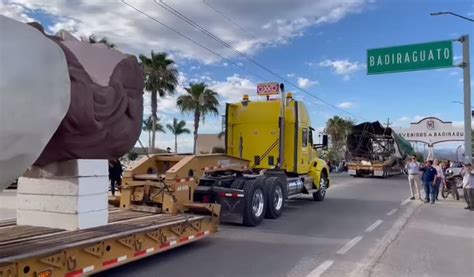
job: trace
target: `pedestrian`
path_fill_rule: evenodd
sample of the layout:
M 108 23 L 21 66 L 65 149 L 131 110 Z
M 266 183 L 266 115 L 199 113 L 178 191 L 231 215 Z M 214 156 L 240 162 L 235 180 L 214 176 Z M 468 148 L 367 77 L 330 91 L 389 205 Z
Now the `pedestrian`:
M 117 159 L 113 160 L 109 160 L 109 176 L 111 187 L 111 191 L 112 195 L 115 195 L 116 186 L 118 190 L 119 189 L 120 189 L 122 177 L 122 174 L 123 170 L 121 162 Z
M 437 174 L 437 170 L 431 165 L 433 165 L 433 161 L 432 160 L 428 160 L 425 166 L 420 168 L 421 171 L 423 171 L 422 180 L 424 185 L 425 195 L 425 203 L 431 202 L 430 203 L 432 204 L 436 203 L 435 202 L 436 196 L 435 192 L 436 193 L 434 185 L 435 178 Z
M 415 192 L 417 192 L 417 196 L 421 201 L 420 184 L 421 180 L 420 179 L 420 165 L 417 161 L 416 158 L 417 158 L 414 154 L 406 165 L 406 169 L 408 173 L 408 179 L 411 195 L 411 200 L 415 200 Z
M 464 208 L 474 212 L 474 173 L 472 169 L 472 165 L 470 163 L 466 163 L 468 164 L 465 164 L 463 169 L 464 170 L 460 173 L 463 174 L 463 192 L 465 200 L 467 204 L 468 205 Z
M 440 185 L 442 185 L 444 184 L 443 180 L 444 180 L 443 168 L 442 167 L 439 163 L 439 160 L 435 158 L 433 166 L 436 170 L 437 172 L 433 186 L 434 186 L 435 192 L 435 199 L 438 200 Z

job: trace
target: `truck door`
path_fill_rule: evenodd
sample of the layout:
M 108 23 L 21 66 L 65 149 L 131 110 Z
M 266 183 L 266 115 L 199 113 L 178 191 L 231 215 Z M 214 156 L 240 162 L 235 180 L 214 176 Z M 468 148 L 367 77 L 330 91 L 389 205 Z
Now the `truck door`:
M 298 173 L 306 173 L 309 171 L 309 167 L 311 150 L 311 145 L 309 141 L 309 135 L 310 131 L 309 126 L 302 124 L 302 127 L 300 131 L 301 135 L 301 138 L 299 142 L 300 146 L 300 152 L 299 159 L 298 163 L 299 163 Z

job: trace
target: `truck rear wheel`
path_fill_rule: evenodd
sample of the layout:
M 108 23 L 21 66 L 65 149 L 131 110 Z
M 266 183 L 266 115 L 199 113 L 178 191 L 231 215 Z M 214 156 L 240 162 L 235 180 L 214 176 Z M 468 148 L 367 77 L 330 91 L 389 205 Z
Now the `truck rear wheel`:
M 265 200 L 266 198 L 263 184 L 265 179 L 263 178 L 257 178 L 253 179 L 250 179 L 246 181 L 243 187 L 245 198 L 243 212 L 243 224 L 251 227 L 259 225 L 262 221 L 264 217 L 265 213 L 266 204 Z
M 241 189 L 239 190 L 243 189 L 243 187 L 246 181 L 247 180 L 243 178 L 239 178 L 235 180 L 234 180 L 231 185 L 230 188 L 235 189 Z
M 325 197 L 326 193 L 326 189 L 328 188 L 329 181 L 327 173 L 324 170 L 321 174 L 320 181 L 320 185 L 318 191 L 313 193 L 313 199 L 316 201 L 323 201 Z
M 265 180 L 265 184 L 266 198 L 267 206 L 265 216 L 264 218 L 275 219 L 281 216 L 283 210 L 284 202 L 284 187 L 282 181 L 277 177 L 269 177 Z

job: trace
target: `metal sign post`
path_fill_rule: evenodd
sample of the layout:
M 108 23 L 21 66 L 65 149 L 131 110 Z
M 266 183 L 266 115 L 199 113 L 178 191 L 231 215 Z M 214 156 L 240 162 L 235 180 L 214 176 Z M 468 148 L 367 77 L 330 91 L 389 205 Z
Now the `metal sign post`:
M 472 149 L 472 138 L 471 115 L 471 92 L 470 69 L 470 64 L 469 41 L 469 35 L 463 35 L 459 40 L 463 46 L 463 62 L 460 66 L 463 68 L 464 94 L 464 121 L 465 143 L 464 147 L 465 151 L 465 163 L 472 163 L 472 158 L 473 154 Z

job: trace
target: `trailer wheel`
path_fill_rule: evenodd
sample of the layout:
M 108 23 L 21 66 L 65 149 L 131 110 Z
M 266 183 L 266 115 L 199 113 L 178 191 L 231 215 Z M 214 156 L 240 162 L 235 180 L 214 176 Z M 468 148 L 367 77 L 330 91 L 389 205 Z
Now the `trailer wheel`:
M 251 227 L 259 225 L 262 221 L 264 217 L 266 205 L 265 200 L 265 193 L 263 184 L 265 179 L 263 178 L 256 178 L 254 179 L 250 179 L 246 181 L 243 187 L 245 198 L 243 212 L 243 224 Z
M 281 216 L 283 210 L 284 202 L 284 187 L 282 181 L 277 177 L 268 177 L 265 181 L 266 198 L 267 206 L 265 216 L 265 218 L 275 219 Z
M 318 191 L 313 193 L 313 199 L 316 201 L 323 201 L 325 197 L 326 193 L 326 189 L 328 188 L 329 182 L 328 176 L 326 172 L 324 170 L 321 174 L 319 190 Z

